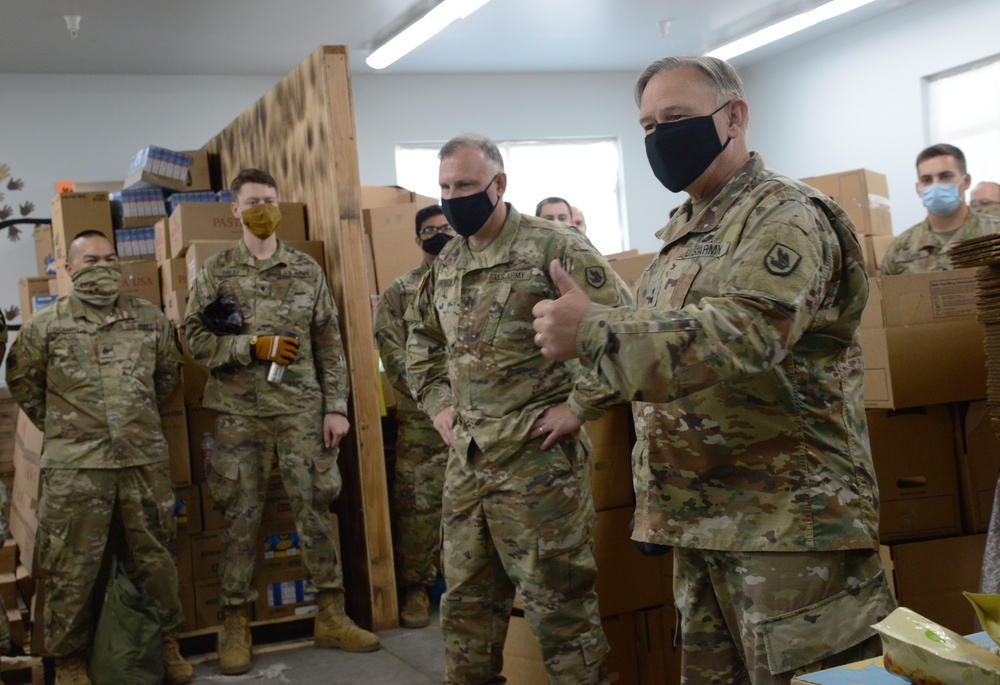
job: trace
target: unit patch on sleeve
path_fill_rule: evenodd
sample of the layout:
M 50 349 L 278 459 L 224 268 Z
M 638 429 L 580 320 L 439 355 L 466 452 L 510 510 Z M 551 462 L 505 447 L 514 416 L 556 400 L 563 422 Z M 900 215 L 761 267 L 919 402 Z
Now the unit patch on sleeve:
M 606 283 L 606 274 L 603 266 L 588 266 L 585 271 L 586 281 L 592 288 L 599 289 Z
M 779 276 L 787 276 L 794 272 L 794 271 L 802 259 L 801 255 L 791 248 L 781 243 L 775 243 L 765 256 L 764 260 L 765 266 L 770 273 Z

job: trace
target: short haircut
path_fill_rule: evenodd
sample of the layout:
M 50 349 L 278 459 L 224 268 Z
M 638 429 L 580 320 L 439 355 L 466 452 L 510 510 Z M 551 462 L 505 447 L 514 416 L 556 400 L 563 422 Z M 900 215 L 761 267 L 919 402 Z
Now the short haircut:
M 419 209 L 415 216 L 415 230 L 417 235 L 419 236 L 421 227 L 424 221 L 434 216 L 443 214 L 443 209 L 438 203 Z
M 250 183 L 256 183 L 268 186 L 272 188 L 277 188 L 274 178 L 268 173 L 259 169 L 253 168 L 248 168 L 240 170 L 232 182 L 230 188 L 235 199 L 243 185 Z
M 929 159 L 940 156 L 951 156 L 957 161 L 959 169 L 964 175 L 966 172 L 966 160 L 964 154 L 958 147 L 949 144 L 941 143 L 926 148 L 919 153 L 916 159 L 916 166 L 919 170 L 919 165 L 923 162 Z
M 567 208 L 567 212 L 572 220 L 572 207 L 568 201 L 560 197 L 553 196 L 544 199 L 539 202 L 536 207 L 535 214 L 536 217 L 540 217 L 542 207 L 547 204 L 552 204 L 561 203 L 565 204 Z
M 88 229 L 76 235 L 68 246 L 66 260 L 71 261 L 77 248 L 82 241 L 89 238 L 98 237 L 105 239 L 112 245 L 112 249 L 115 249 L 113 242 L 108 236 L 98 230 Z
M 464 133 L 453 138 L 444 144 L 438 154 L 438 158 L 442 160 L 453 155 L 462 149 L 471 147 L 480 150 L 486 158 L 494 167 L 497 172 L 504 171 L 504 163 L 498 147 L 489 139 L 476 133 Z
M 736 71 L 729 63 L 715 57 L 701 56 L 675 56 L 663 58 L 648 65 L 638 78 L 635 87 L 635 100 L 637 105 L 641 105 L 641 99 L 644 91 L 652 77 L 661 72 L 668 71 L 684 67 L 693 67 L 701 73 L 719 100 L 736 97 L 745 100 L 745 93 L 742 81 Z

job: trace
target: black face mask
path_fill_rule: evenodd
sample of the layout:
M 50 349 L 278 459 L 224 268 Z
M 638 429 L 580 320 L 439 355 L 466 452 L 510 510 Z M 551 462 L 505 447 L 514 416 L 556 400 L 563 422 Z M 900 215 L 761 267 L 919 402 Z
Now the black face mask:
M 699 177 L 728 145 L 730 138 L 723 145 L 719 139 L 713 116 L 731 102 L 726 102 L 711 114 L 657 125 L 654 131 L 645 138 L 647 156 L 653 173 L 664 186 L 673 192 L 681 192 Z
M 459 235 L 466 237 L 473 235 L 480 230 L 489 218 L 497 203 L 491 203 L 487 191 L 497 177 L 496 174 L 483 191 L 467 196 L 450 199 L 442 199 L 441 204 L 445 216 L 449 223 Z
M 439 254 L 445 245 L 451 240 L 453 236 L 443 233 L 439 233 L 427 239 L 421 241 L 423 251 L 428 254 L 435 256 Z

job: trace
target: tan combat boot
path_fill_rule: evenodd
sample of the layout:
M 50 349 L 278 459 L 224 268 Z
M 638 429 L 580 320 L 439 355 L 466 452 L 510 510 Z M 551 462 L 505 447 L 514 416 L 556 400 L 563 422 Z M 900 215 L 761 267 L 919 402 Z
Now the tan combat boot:
M 59 657 L 55 658 L 56 679 L 55 681 L 56 685 L 91 685 L 91 681 L 88 676 L 87 669 L 87 661 L 85 657 L 81 655 L 73 655 L 71 656 Z
M 344 608 L 344 591 L 335 590 L 318 592 L 319 611 L 315 620 L 314 630 L 315 646 L 326 648 L 338 648 L 352 652 L 365 652 L 377 650 L 380 646 L 380 641 L 375 635 L 357 626 L 347 615 Z
M 178 639 L 176 631 L 170 631 L 163 634 L 163 656 L 166 678 L 166 685 L 183 685 L 190 682 L 193 678 L 193 668 L 182 656 L 179 649 Z
M 250 670 L 252 642 L 249 627 L 248 610 L 246 605 L 237 607 L 225 607 L 226 613 L 222 630 L 218 635 L 218 642 L 217 649 L 219 656 L 220 669 L 223 675 L 235 675 L 244 673 Z
M 421 628 L 430 624 L 430 604 L 427 589 L 422 586 L 415 586 L 408 588 L 400 615 L 400 621 L 403 627 L 410 628 Z

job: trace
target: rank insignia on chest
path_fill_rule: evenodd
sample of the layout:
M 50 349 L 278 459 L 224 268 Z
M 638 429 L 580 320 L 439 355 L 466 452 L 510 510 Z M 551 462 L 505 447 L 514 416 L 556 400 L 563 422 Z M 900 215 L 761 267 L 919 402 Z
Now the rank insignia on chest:
M 801 261 L 801 256 L 796 251 L 785 245 L 780 243 L 775 243 L 764 258 L 765 266 L 770 273 L 780 276 L 786 276 L 792 273 Z
M 603 266 L 591 266 L 586 268 L 585 273 L 586 280 L 589 286 L 596 289 L 601 288 L 606 282 L 606 274 Z

